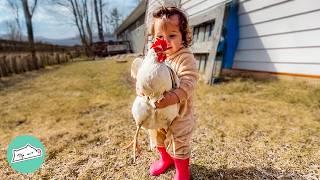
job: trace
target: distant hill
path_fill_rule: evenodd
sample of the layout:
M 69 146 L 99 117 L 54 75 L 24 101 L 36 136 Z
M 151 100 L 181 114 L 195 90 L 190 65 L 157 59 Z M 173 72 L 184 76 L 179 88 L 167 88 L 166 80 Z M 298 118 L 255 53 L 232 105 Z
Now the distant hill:
M 36 37 L 36 41 L 38 42 L 42 42 L 45 43 L 58 45 L 69 46 L 79 45 L 81 44 L 80 39 L 79 37 L 75 37 L 62 39 L 53 39 L 42 37 Z
M 36 42 L 40 42 L 45 43 L 58 45 L 69 46 L 79 45 L 81 44 L 79 35 L 78 37 L 74 37 L 62 39 L 54 39 L 43 37 L 35 37 Z M 113 35 L 107 34 L 109 35 L 105 35 L 104 38 L 105 41 L 109 41 L 110 40 L 115 41 L 116 39 Z M 0 35 L 0 39 L 9 39 L 9 36 L 6 34 L 2 34 L 4 35 Z M 99 41 L 98 35 L 93 37 L 93 42 L 95 42 Z M 27 41 L 27 36 L 23 36 L 22 39 L 23 41 Z

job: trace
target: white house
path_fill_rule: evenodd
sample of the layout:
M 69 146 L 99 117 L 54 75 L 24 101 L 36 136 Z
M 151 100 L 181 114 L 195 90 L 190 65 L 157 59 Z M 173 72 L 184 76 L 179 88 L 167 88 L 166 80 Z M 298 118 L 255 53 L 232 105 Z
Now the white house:
M 320 78 L 320 0 L 269 0 L 265 1 L 259 0 L 240 0 L 237 2 L 238 8 L 237 18 L 239 34 L 238 45 L 234 55 L 231 69 L 260 72 L 269 72 L 277 74 L 286 74 L 290 75 L 314 77 Z M 141 2 L 146 2 L 146 10 L 145 25 L 150 26 L 151 12 L 158 6 L 163 5 L 175 5 L 183 9 L 188 16 L 191 25 L 193 29 L 193 44 L 192 48 L 198 61 L 198 65 L 199 71 L 203 73 L 203 77 L 208 83 L 212 83 L 212 79 L 220 70 L 223 63 L 224 57 L 216 52 L 220 41 L 231 37 L 225 36 L 221 36 L 223 32 L 227 31 L 226 26 L 230 8 L 231 0 L 150 0 Z
M 133 52 L 137 53 L 142 52 L 144 47 L 145 41 L 145 14 L 147 5 L 147 1 L 145 0 L 141 0 L 137 7 L 133 10 L 130 14 L 119 26 L 115 31 L 118 40 L 126 40 L 130 41 Z

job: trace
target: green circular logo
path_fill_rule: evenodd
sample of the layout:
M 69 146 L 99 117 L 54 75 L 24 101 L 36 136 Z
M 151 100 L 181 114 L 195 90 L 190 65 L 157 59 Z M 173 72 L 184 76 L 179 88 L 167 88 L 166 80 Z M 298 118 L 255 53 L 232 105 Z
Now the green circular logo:
M 18 136 L 14 139 L 11 142 L 8 147 L 7 152 L 7 159 L 9 163 L 10 166 L 15 170 L 20 173 L 26 174 L 35 172 L 41 166 L 44 161 L 45 155 L 45 149 L 43 145 L 40 141 L 40 140 L 33 136 L 28 135 L 24 135 L 22 136 Z

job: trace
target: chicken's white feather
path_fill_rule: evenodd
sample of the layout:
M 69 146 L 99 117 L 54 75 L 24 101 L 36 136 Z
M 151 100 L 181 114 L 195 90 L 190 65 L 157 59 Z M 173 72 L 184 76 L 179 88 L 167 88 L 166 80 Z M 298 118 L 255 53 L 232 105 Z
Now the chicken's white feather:
M 169 68 L 165 63 L 161 63 L 157 62 L 156 55 L 155 51 L 151 48 L 140 65 L 140 60 L 136 60 L 132 66 L 133 69 L 130 71 L 135 75 L 136 73 L 136 89 L 139 93 L 137 94 L 142 94 L 145 96 L 137 96 L 134 101 L 132 108 L 132 112 L 136 125 L 139 130 L 141 127 L 148 130 L 150 138 L 150 147 L 154 148 L 156 144 L 154 137 L 156 133 L 156 129 L 162 128 L 167 129 L 175 118 L 179 115 L 179 104 L 170 105 L 164 108 L 156 109 L 155 106 L 155 102 L 164 97 L 163 96 L 164 92 L 169 91 L 173 88 L 172 85 L 172 80 L 173 78 L 176 82 L 179 86 L 179 81 L 178 77 L 174 74 L 175 77 L 171 78 L 172 74 Z M 137 144 L 137 137 L 138 133 L 137 132 L 134 138 L 133 145 Z

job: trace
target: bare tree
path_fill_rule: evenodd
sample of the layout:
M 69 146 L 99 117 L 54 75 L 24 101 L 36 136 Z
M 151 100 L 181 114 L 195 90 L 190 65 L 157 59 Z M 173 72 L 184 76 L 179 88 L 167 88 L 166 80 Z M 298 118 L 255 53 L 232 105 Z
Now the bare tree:
M 9 7 L 14 15 L 14 21 L 8 21 L 7 24 L 8 29 L 11 40 L 20 41 L 22 40 L 21 25 L 20 26 L 19 13 L 19 6 L 17 1 L 15 0 L 7 0 Z
M 103 28 L 103 19 L 102 21 L 103 15 L 103 10 L 102 12 L 103 5 L 102 0 L 94 0 L 94 8 L 96 20 L 97 24 L 98 34 L 100 41 L 104 41 Z
M 32 60 L 33 64 L 36 69 L 39 69 L 39 65 L 38 65 L 35 53 L 34 40 L 33 27 L 32 22 L 32 18 L 37 6 L 38 2 L 38 0 L 34 0 L 32 6 L 29 6 L 28 0 L 21 0 L 23 8 L 26 24 L 27 27 L 28 39 L 30 46 L 32 56 Z
M 20 33 L 15 22 L 16 21 L 9 20 L 5 22 L 6 24 L 7 29 L 7 33 L 9 37 L 9 40 L 16 41 L 20 41 L 21 38 Z
M 111 34 L 112 29 L 111 31 L 111 25 L 110 27 L 111 23 L 110 16 L 106 15 L 105 14 L 104 21 L 106 26 L 105 27 L 105 33 L 107 34 Z
M 113 26 L 113 32 L 119 25 L 120 19 L 120 15 L 117 8 L 113 8 L 110 15 L 110 21 L 112 28 Z
M 85 22 L 86 26 L 86 29 L 88 37 L 89 45 L 91 46 L 93 42 L 93 38 L 91 26 L 92 23 L 90 23 L 89 16 L 88 6 L 88 2 L 89 1 L 85 0 L 82 2 L 82 6 L 84 10 L 83 9 Z
M 89 4 L 87 0 L 52 0 L 53 3 L 58 5 L 69 10 L 73 17 L 72 21 L 73 21 L 78 30 L 81 41 L 85 48 L 85 51 L 87 56 L 91 56 L 92 54 L 91 45 L 92 47 L 92 32 L 90 19 L 89 15 Z

